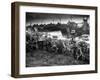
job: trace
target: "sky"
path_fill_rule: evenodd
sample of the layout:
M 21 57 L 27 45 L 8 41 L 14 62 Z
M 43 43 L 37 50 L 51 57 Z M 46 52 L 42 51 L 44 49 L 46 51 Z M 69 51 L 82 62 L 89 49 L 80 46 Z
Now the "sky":
M 89 15 L 78 15 L 64 14 L 59 14 L 45 13 L 32 13 L 26 12 L 26 26 L 30 25 L 31 23 L 31 25 L 38 24 L 47 24 L 54 23 L 55 24 L 59 22 L 61 23 L 68 24 L 66 23 L 70 20 L 71 21 L 73 21 L 77 23 L 82 23 L 83 22 L 83 18 L 86 17 L 88 18 L 88 23 L 89 21 Z

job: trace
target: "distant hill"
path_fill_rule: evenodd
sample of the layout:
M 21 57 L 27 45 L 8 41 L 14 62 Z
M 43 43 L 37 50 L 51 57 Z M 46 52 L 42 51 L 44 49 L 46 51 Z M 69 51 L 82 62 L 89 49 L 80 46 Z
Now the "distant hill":
M 79 36 L 83 34 L 84 33 L 89 34 L 89 28 L 88 30 L 86 29 L 87 30 L 83 32 L 84 26 L 80 28 L 78 27 L 77 23 L 73 22 L 69 22 L 65 24 L 58 23 L 56 24 L 51 23 L 49 24 L 39 24 L 41 25 L 36 24 L 32 25 L 34 26 L 27 26 L 27 29 L 29 27 L 30 28 L 31 27 L 32 30 L 34 30 L 34 27 L 38 29 L 38 31 L 44 32 L 53 31 L 61 31 L 63 35 L 70 34 L 71 34 L 71 31 L 74 30 L 77 32 L 75 33 L 77 37 L 78 36 Z

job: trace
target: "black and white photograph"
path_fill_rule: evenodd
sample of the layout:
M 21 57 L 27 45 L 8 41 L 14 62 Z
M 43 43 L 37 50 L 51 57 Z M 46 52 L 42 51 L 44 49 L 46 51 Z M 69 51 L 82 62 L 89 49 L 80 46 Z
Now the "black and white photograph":
M 17 78 L 22 77 L 35 77 L 63 75 L 81 74 L 92 73 L 97 73 L 97 62 L 98 58 L 97 51 L 97 24 L 97 7 L 95 6 L 91 6 L 71 5 L 64 5 L 52 4 L 36 3 L 18 2 L 14 2 L 16 3 L 12 3 L 12 54 L 11 58 L 12 64 L 12 76 Z
M 74 65 L 86 65 L 90 64 L 90 15 L 86 15 L 70 14 L 66 14 L 48 13 L 42 13 L 26 12 L 25 15 L 26 19 L 25 30 L 26 38 L 25 36 L 26 43 L 25 41 L 26 49 L 26 67 L 28 67 L 51 66 Z

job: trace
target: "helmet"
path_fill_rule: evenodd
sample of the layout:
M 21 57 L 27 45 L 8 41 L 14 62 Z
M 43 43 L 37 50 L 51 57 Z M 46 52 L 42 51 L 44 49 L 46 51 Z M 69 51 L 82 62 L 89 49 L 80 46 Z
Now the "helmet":
M 84 16 L 83 21 L 87 21 L 88 19 L 89 18 L 85 17 Z

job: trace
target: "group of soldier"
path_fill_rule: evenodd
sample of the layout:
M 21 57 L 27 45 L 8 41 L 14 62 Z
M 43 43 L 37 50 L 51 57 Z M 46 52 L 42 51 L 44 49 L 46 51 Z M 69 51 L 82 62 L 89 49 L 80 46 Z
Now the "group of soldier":
M 39 40 L 39 36 L 35 34 L 36 35 L 31 37 L 30 35 L 26 35 L 26 52 L 30 51 L 31 52 L 37 50 L 46 51 L 51 54 L 61 54 L 70 55 L 74 57 L 74 58 L 78 60 L 80 59 L 84 60 L 82 59 L 86 60 L 84 59 L 88 56 L 87 60 L 88 59 L 89 61 L 89 48 L 87 48 L 84 42 L 78 43 L 73 39 L 69 40 L 70 41 L 67 40 L 63 41 L 65 40 L 60 40 L 48 38 L 47 37 L 46 35 L 44 40 Z M 84 54 L 84 53 L 88 54 L 86 57 Z

